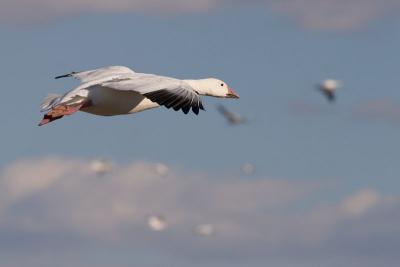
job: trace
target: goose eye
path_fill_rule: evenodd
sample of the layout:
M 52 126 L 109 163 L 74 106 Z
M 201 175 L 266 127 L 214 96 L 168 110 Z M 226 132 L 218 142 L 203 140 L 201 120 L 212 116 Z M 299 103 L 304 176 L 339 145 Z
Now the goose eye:
M 222 88 L 224 85 L 225 84 L 221 84 Z

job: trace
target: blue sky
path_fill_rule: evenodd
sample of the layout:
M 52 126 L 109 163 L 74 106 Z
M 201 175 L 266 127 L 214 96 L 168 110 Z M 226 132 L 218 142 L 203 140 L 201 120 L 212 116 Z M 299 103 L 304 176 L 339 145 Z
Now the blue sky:
M 399 108 L 398 71 L 400 36 L 397 3 L 383 1 L 379 7 L 369 2 L 349 1 L 348 9 L 358 6 L 362 15 L 344 13 L 325 20 L 306 12 L 326 12 L 312 0 L 304 1 L 305 11 L 295 6 L 276 7 L 274 0 L 248 4 L 225 1 L 204 1 L 206 8 L 176 3 L 176 13 L 163 8 L 129 6 L 125 12 L 106 6 L 98 10 L 60 3 L 65 13 L 43 8 L 36 15 L 11 4 L 0 25 L 0 76 L 4 87 L 0 116 L 2 123 L 1 182 L 14 189 L 13 176 L 20 178 L 17 197 L 11 194 L 0 217 L 0 235 L 8 237 L 0 244 L 1 266 L 18 266 L 32 260 L 33 246 L 26 239 L 43 244 L 39 259 L 34 260 L 33 266 L 54 266 L 54 259 L 47 247 L 55 242 L 54 251 L 69 266 L 126 266 L 134 264 L 145 266 L 162 266 L 165 261 L 174 266 L 233 266 L 232 254 L 245 248 L 247 252 L 236 256 L 248 266 L 265 266 L 265 255 L 271 255 L 273 266 L 312 266 L 339 262 L 342 267 L 350 257 L 357 258 L 355 267 L 369 261 L 362 243 L 369 240 L 378 240 L 384 244 L 399 244 L 399 217 L 389 215 L 399 209 L 398 152 Z M 41 118 L 38 105 L 48 92 L 62 93 L 78 84 L 73 80 L 53 80 L 55 76 L 75 70 L 85 70 L 109 65 L 126 65 L 137 71 L 183 78 L 219 77 L 240 93 L 240 101 L 204 98 L 206 111 L 196 117 L 160 108 L 133 115 L 114 117 L 101 117 L 80 113 L 39 128 L 37 124 Z M 135 165 L 139 162 L 151 167 L 154 162 L 164 162 L 178 173 L 174 181 L 180 182 L 175 191 L 171 187 L 166 207 L 156 201 L 159 211 L 185 217 L 175 223 L 176 228 L 159 238 L 143 230 L 138 216 L 147 213 L 142 209 L 133 221 L 112 220 L 109 225 L 98 224 L 99 231 L 88 231 L 85 222 L 97 223 L 93 217 L 74 220 L 78 212 L 69 206 L 76 188 L 59 181 L 73 177 L 76 184 L 95 192 L 97 186 L 112 196 L 102 183 L 86 179 L 85 163 L 96 157 L 112 158 L 118 165 L 109 185 L 128 195 L 117 177 L 128 177 L 127 167 L 143 175 L 132 174 L 140 183 L 143 192 L 132 191 L 145 199 L 150 185 L 153 195 L 162 199 L 164 187 L 156 181 L 148 182 L 143 177 L 152 176 Z M 195 209 L 201 206 L 200 216 L 212 218 L 220 204 L 221 213 L 216 220 L 222 227 L 226 222 L 222 214 L 234 219 L 243 242 L 238 241 L 226 232 L 208 244 L 200 244 L 181 229 L 197 219 Z M 338 102 L 331 106 L 315 89 L 315 84 L 326 78 L 341 79 L 345 85 L 338 93 Z M 230 128 L 214 109 L 218 102 L 249 118 L 250 124 Z M 286 183 L 277 192 L 294 196 L 289 199 L 273 198 L 274 212 L 265 211 L 263 194 L 271 191 L 269 181 Z M 286 236 L 277 222 L 266 222 L 279 237 L 268 239 L 269 232 L 256 222 L 252 232 L 253 220 L 259 218 L 262 223 L 267 215 L 274 216 L 275 212 L 292 234 Z M 255 201 L 234 213 L 224 197 L 242 193 Z M 66 209 L 65 226 L 55 227 L 50 203 L 55 200 L 60 209 Z M 247 162 L 254 164 L 257 173 L 245 179 L 240 168 Z M 320 238 L 309 240 L 300 236 L 317 226 L 322 228 Z M 220 188 L 214 202 L 206 200 L 209 186 Z M 388 249 L 385 266 L 393 266 L 398 257 Z M 132 226 L 132 239 L 143 238 L 145 245 L 121 237 Z M 326 0 L 329 9 L 348 7 L 340 1 Z M 299 230 L 289 223 L 296 215 L 305 220 Z M 22 221 L 29 217 L 33 225 L 44 223 L 45 227 L 24 228 Z M 111 197 L 109 202 L 140 203 L 141 198 L 117 200 Z M 331 232 L 348 233 L 353 228 L 362 229 L 349 237 L 340 234 L 331 236 Z M 100 233 L 108 230 L 117 237 L 102 239 Z M 99 201 L 82 193 L 77 199 Z M 55 173 L 43 182 L 47 168 Z M 59 237 L 69 236 L 71 240 L 57 244 Z M 348 255 L 338 248 L 348 243 Z M 204 195 L 194 193 L 198 182 Z M 238 243 L 230 252 L 228 244 L 232 240 Z M 83 244 L 84 250 L 71 249 L 78 244 Z M 95 206 L 100 214 L 110 212 Z M 131 256 L 131 247 L 135 247 L 135 260 Z M 180 208 L 179 199 L 189 202 Z M 70 174 L 71 169 L 78 168 L 76 176 Z M 57 199 L 52 190 L 64 196 Z M 310 247 L 321 253 L 312 255 Z M 257 243 L 266 249 L 258 252 Z M 251 194 L 259 185 L 261 192 Z M 171 241 L 173 249 L 164 249 Z M 329 217 L 335 224 L 324 222 Z M 379 242 L 374 249 L 384 248 Z M 247 201 L 233 198 L 233 202 Z M 48 158 L 56 161 L 49 165 Z M 35 211 L 44 216 L 39 219 Z M 384 232 L 384 225 L 391 229 Z

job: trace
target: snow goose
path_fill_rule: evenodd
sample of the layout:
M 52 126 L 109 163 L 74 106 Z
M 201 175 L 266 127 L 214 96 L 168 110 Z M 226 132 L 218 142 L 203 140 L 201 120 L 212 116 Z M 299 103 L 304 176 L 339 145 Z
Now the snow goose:
M 342 82 L 338 80 L 328 79 L 323 81 L 318 85 L 318 88 L 325 96 L 328 100 L 330 102 L 334 102 L 336 99 L 336 90 L 341 87 L 342 87 Z
M 198 116 L 199 111 L 204 109 L 200 95 L 224 98 L 240 98 L 225 82 L 218 79 L 213 78 L 194 80 L 183 80 L 151 74 L 137 73 L 127 67 L 119 66 L 111 66 L 93 70 L 78 72 L 74 72 L 56 77 L 56 79 L 67 77 L 72 77 L 81 81 L 81 85 L 62 95 L 51 94 L 45 98 L 41 106 L 41 112 L 45 112 L 44 119 L 38 124 L 41 126 L 53 121 L 61 118 L 66 115 L 70 115 L 78 111 L 104 116 L 110 116 L 135 113 L 161 106 L 172 108 L 176 111 L 181 110 L 186 114 L 191 110 Z
M 199 236 L 212 236 L 215 232 L 214 226 L 211 224 L 199 224 L 201 225 L 197 225 L 194 229 L 194 233 Z
M 107 159 L 96 159 L 91 161 L 90 166 L 91 170 L 98 176 L 103 176 L 112 171 L 114 166 L 113 162 L 111 160 Z
M 168 226 L 166 218 L 163 216 L 158 216 L 152 215 L 147 218 L 147 224 L 150 229 L 158 232 L 166 230 Z

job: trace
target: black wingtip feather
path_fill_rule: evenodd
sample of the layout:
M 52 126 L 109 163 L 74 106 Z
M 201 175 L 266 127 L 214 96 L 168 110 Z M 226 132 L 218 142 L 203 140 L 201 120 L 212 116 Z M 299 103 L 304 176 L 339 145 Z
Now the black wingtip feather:
M 78 72 L 71 72 L 71 73 L 63 75 L 57 76 L 54 78 L 57 79 L 69 77 L 72 77 L 73 75 L 77 73 Z
M 188 113 L 190 110 L 190 106 L 186 106 L 182 108 L 182 110 L 184 114 L 188 114 Z
M 201 101 L 200 100 L 200 105 L 199 105 L 201 110 L 205 111 L 205 109 Z
M 192 106 L 192 110 L 197 116 L 199 113 L 199 106 L 195 105 L 196 106 Z
M 152 101 L 164 106 L 168 109 L 172 108 L 176 111 L 182 110 L 184 114 L 188 114 L 191 109 L 197 116 L 200 110 L 205 110 L 200 99 L 193 100 L 193 98 L 189 100 L 187 97 L 189 95 L 180 96 L 172 93 L 167 90 L 161 90 L 144 94 L 144 95 Z

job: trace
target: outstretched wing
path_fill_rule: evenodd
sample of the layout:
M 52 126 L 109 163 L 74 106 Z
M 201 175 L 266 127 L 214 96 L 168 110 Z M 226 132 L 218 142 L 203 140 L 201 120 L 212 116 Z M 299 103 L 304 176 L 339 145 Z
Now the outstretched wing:
M 99 68 L 100 69 L 91 70 L 80 72 L 73 72 L 55 77 L 55 79 L 63 78 L 68 77 L 72 77 L 79 80 L 83 83 L 91 82 L 97 80 L 103 79 L 107 77 L 111 77 L 116 78 L 123 76 L 129 75 L 130 74 L 134 74 L 135 72 L 129 68 L 122 66 L 107 66 L 109 67 Z
M 181 109 L 186 114 L 191 110 L 197 115 L 200 109 L 204 111 L 204 108 L 200 97 L 192 87 L 184 81 L 172 78 L 148 74 L 143 74 L 137 73 L 128 77 L 119 79 L 114 79 L 110 81 L 104 82 L 98 85 L 115 90 L 130 91 L 134 91 L 143 95 L 152 101 L 164 106 L 169 109 L 172 108 L 176 111 Z
M 335 102 L 336 98 L 335 93 L 333 91 L 329 91 L 325 90 L 323 92 L 326 97 L 327 98 L 329 102 Z
M 82 81 L 81 85 L 65 93 L 63 96 L 59 97 L 52 103 L 48 101 L 48 105 L 46 105 L 46 109 L 41 108 L 43 112 L 54 107 L 59 104 L 78 104 L 74 101 L 79 98 L 87 98 L 88 94 L 90 88 L 105 82 L 124 79 L 131 77 L 136 73 L 130 69 L 126 67 L 120 66 L 112 66 L 103 68 L 81 72 L 73 72 L 69 74 L 63 75 L 56 77 L 56 79 L 66 77 L 73 77 L 81 81 Z
M 219 105 L 218 104 L 217 109 L 225 118 L 231 125 L 236 125 L 246 123 L 247 119 L 239 115 L 228 110 L 225 106 L 221 105 Z
M 135 73 L 132 70 L 126 67 L 118 66 L 111 66 L 103 68 L 81 72 L 74 72 L 56 77 L 56 79 L 66 77 L 73 77 L 82 81 L 82 84 L 76 88 L 62 95 L 50 94 L 43 101 L 41 107 L 41 112 L 46 112 L 42 120 L 39 125 L 43 125 L 55 120 L 59 119 L 66 115 L 70 115 L 76 112 L 83 107 L 91 105 L 91 102 L 88 98 L 89 88 L 102 82 L 129 77 Z

